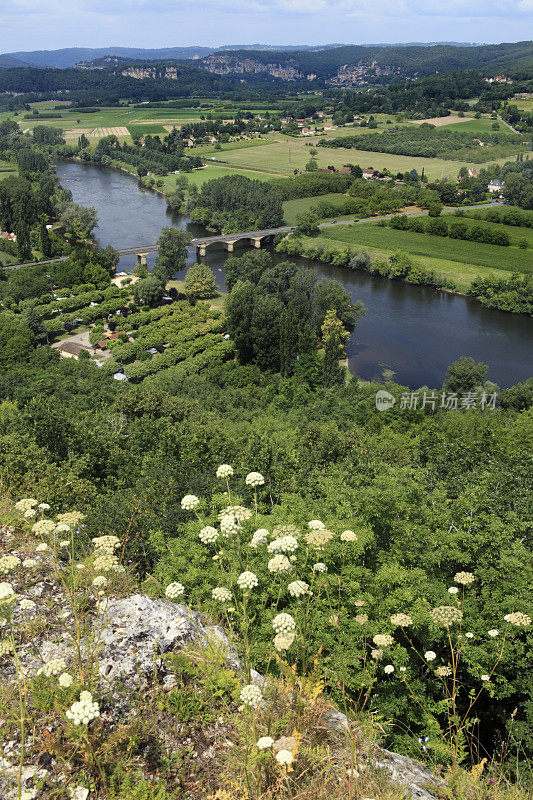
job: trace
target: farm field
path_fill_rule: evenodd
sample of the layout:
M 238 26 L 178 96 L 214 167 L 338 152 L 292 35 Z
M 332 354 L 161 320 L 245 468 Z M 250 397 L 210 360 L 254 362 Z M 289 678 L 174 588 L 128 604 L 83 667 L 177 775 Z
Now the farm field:
M 491 268 L 453 261 L 443 257 L 434 257 L 426 255 L 413 254 L 419 264 L 427 270 L 432 270 L 446 278 L 454 281 L 459 291 L 466 292 L 474 279 L 478 277 L 486 278 L 490 276 L 501 278 L 508 278 L 509 273 L 501 269 Z M 360 242 L 353 242 L 357 250 L 364 250 L 374 258 L 389 258 L 397 247 L 387 247 L 382 245 L 366 246 L 360 246 Z M 320 243 L 336 249 L 345 244 L 327 234 L 322 233 L 319 237 L 310 238 L 305 237 L 301 240 L 312 247 Z
M 193 170 L 191 173 L 182 173 L 187 179 L 189 183 L 199 187 L 204 183 L 209 180 L 235 174 L 243 175 L 251 179 L 267 181 L 275 177 L 281 177 L 268 172 L 262 172 L 258 170 L 248 170 L 209 164 L 202 168 Z M 166 192 L 170 192 L 175 188 L 177 175 L 172 174 L 164 176 L 159 176 L 158 179 L 163 181 L 163 187 L 158 187 Z
M 476 242 L 458 240 L 421 233 L 397 230 L 374 223 L 359 223 L 330 229 L 321 234 L 327 239 L 369 247 L 388 250 L 401 249 L 415 256 L 426 256 L 439 259 L 443 257 L 447 260 L 478 267 L 494 268 L 508 272 L 517 272 L 528 274 L 533 273 L 533 260 L 529 251 L 511 247 L 504 247 Z
M 508 234 L 512 244 L 514 245 L 521 240 L 527 240 L 530 251 L 533 247 L 533 228 L 514 226 L 477 219 L 469 216 L 465 211 L 465 216 L 458 216 L 454 214 L 445 213 L 445 218 L 449 223 L 454 222 L 458 222 L 465 223 L 468 227 L 479 226 L 486 227 L 496 232 L 504 232 Z M 533 260 L 533 255 L 529 252 L 530 260 Z
M 461 167 L 475 167 L 479 169 L 479 164 L 435 158 L 425 158 L 372 152 L 341 148 L 332 149 L 318 148 L 317 160 L 319 168 L 325 168 L 330 165 L 339 168 L 345 164 L 359 164 L 362 168 L 387 169 L 394 173 L 399 171 L 404 172 L 415 168 L 420 174 L 423 169 L 430 180 L 445 177 L 455 180 Z M 237 148 L 218 157 L 235 164 L 244 163 L 260 166 L 303 170 L 310 157 L 308 141 L 281 136 L 275 142 L 255 147 L 251 153 L 243 153 Z M 499 158 L 497 163 L 505 163 L 509 158 Z M 341 132 L 346 135 L 346 128 Z
M 449 130 L 455 132 L 469 132 L 481 134 L 504 133 L 510 133 L 509 129 L 500 121 L 489 118 L 483 117 L 479 119 L 471 118 L 467 118 L 440 126 L 440 130 Z M 499 124 L 499 129 L 493 130 L 491 126 L 495 123 Z
M 296 217 L 303 212 L 309 211 L 312 207 L 316 206 L 318 202 L 323 201 L 334 203 L 338 202 L 339 204 L 346 199 L 345 195 L 337 193 L 331 193 L 323 195 L 305 198 L 299 198 L 282 202 L 285 222 L 290 225 L 296 224 Z M 351 214 L 352 218 L 357 215 Z
M 525 99 L 515 98 L 511 98 L 508 102 L 512 105 L 516 105 L 519 109 L 531 112 L 533 112 L 533 98 Z

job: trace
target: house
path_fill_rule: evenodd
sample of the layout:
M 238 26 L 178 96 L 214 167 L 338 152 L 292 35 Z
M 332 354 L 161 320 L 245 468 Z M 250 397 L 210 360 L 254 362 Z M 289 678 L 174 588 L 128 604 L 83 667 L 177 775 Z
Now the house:
M 363 176 L 364 179 L 367 180 L 376 178 L 379 176 L 379 172 L 376 170 L 367 168 L 362 170 Z
M 469 167 L 468 172 L 469 177 L 476 178 L 479 176 L 479 171 L 474 168 L 470 168 Z
M 87 350 L 87 348 L 81 345 L 71 342 L 65 342 L 59 345 L 58 349 L 63 357 L 78 359 L 79 355 L 82 350 Z
M 325 124 L 324 127 L 324 131 L 331 131 L 336 130 L 336 126 L 334 126 L 330 124 Z
M 505 184 L 501 181 L 496 179 L 493 179 L 489 182 L 488 187 L 488 191 L 491 193 L 500 193 L 503 189 Z
M 126 381 L 128 380 L 127 376 L 123 373 L 118 372 L 113 375 L 113 378 L 118 381 Z
M 301 128 L 300 132 L 302 136 L 306 136 L 313 135 L 313 131 L 310 129 L 306 127 L 302 127 L 304 128 Z
M 339 171 L 344 174 L 351 174 L 351 168 L 348 166 L 342 166 Z
M 331 174 L 335 172 L 336 171 L 332 168 L 328 168 L 321 168 L 317 169 L 317 173 L 327 174 Z

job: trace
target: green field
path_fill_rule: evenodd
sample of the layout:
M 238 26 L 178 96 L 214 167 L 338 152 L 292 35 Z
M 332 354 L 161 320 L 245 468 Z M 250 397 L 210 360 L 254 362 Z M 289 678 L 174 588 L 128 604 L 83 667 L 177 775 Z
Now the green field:
M 516 105 L 519 109 L 530 112 L 533 112 L 533 98 L 528 99 L 512 98 L 508 101 L 512 105 Z
M 141 136 L 149 135 L 157 135 L 162 137 L 168 134 L 165 128 L 161 125 L 152 123 L 150 124 L 128 125 L 127 128 L 131 135 L 138 134 Z
M 500 133 L 511 133 L 507 127 L 501 121 L 483 117 L 479 119 L 470 118 L 460 122 L 456 122 L 448 125 L 439 126 L 439 130 L 448 130 L 462 132 L 467 132 L 483 134 Z M 496 122 L 499 126 L 499 130 L 492 130 L 492 125 Z
M 484 220 L 480 220 L 467 216 L 459 217 L 454 214 L 445 213 L 445 217 L 448 222 L 458 222 L 465 223 L 468 227 L 477 226 L 487 227 L 496 232 L 504 232 L 509 235 L 512 245 L 516 245 L 516 243 L 522 239 L 527 241 L 530 250 L 533 249 L 533 228 L 529 228 L 516 226 L 512 226 L 499 223 L 494 223 Z M 530 260 L 533 261 L 533 255 L 529 253 Z
M 439 159 L 434 159 L 379 153 L 342 148 L 334 149 L 318 148 L 317 160 L 320 169 L 331 165 L 338 168 L 348 163 L 358 164 L 363 168 L 372 168 L 382 170 L 386 168 L 395 173 L 399 171 L 404 172 L 415 168 L 420 174 L 423 167 L 429 179 L 445 177 L 456 179 L 461 167 L 478 166 L 467 162 Z M 253 152 L 246 153 L 237 148 L 224 154 L 224 159 L 235 164 L 243 163 L 259 166 L 303 170 L 310 157 L 309 141 L 279 135 L 274 142 L 254 147 Z M 508 157 L 497 160 L 502 164 L 509 160 Z M 336 134 L 344 135 L 348 132 L 344 129 Z
M 328 194 L 305 198 L 300 198 L 283 202 L 283 209 L 285 222 L 290 225 L 296 224 L 296 219 L 297 215 L 310 210 L 312 207 L 316 206 L 319 201 L 326 201 L 332 203 L 340 203 L 346 200 L 346 196 L 338 193 L 330 193 Z M 357 216 L 354 213 L 351 217 Z
M 189 173 L 182 173 L 187 179 L 189 183 L 199 187 L 208 180 L 223 177 L 227 175 L 244 175 L 251 179 L 267 181 L 273 178 L 272 173 L 250 170 L 242 170 L 221 166 L 209 165 Z M 164 181 L 163 191 L 168 192 L 175 188 L 177 175 L 169 175 L 158 178 Z
M 533 261 L 530 251 L 511 247 L 507 247 L 457 240 L 408 231 L 395 230 L 387 226 L 383 227 L 375 223 L 358 223 L 351 225 L 341 226 L 321 231 L 321 235 L 330 240 L 392 251 L 400 249 L 416 256 L 427 256 L 438 259 L 445 258 L 446 260 L 474 266 L 528 274 L 533 272 Z

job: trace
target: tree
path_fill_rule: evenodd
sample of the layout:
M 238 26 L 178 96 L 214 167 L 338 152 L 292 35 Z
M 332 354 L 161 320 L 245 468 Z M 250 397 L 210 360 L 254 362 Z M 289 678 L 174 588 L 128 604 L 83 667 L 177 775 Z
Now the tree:
M 148 172 L 147 168 L 143 165 L 139 165 L 137 168 L 137 174 L 139 178 L 145 177 L 148 173 Z
M 321 326 L 325 320 L 328 310 L 334 310 L 342 324 L 347 330 L 352 330 L 355 326 L 357 319 L 366 314 L 366 308 L 360 300 L 353 304 L 351 296 L 344 288 L 340 282 L 336 280 L 320 281 L 317 287 L 317 301 L 318 325 Z
M 0 365 L 7 367 L 22 362 L 27 361 L 31 355 L 33 350 L 33 339 L 32 332 L 22 320 L 5 313 L 0 316 Z
M 243 364 L 251 362 L 254 354 L 253 339 L 251 329 L 252 316 L 254 307 L 255 287 L 250 281 L 238 281 L 226 299 L 226 318 L 228 331 L 234 341 L 239 360 Z
M 318 169 L 318 163 L 316 159 L 317 158 L 311 157 L 305 166 L 305 170 L 308 172 L 316 172 Z
M 48 230 L 46 226 L 46 216 L 42 214 L 39 217 L 39 246 L 42 253 L 45 258 L 49 258 L 52 254 L 52 248 L 49 235 Z
M 274 296 L 259 294 L 255 299 L 251 322 L 251 334 L 253 343 L 254 359 L 258 366 L 263 370 L 279 371 L 280 365 L 280 321 L 284 308 L 282 302 Z
M 309 236 L 317 235 L 319 231 L 318 224 L 318 215 L 312 211 L 306 211 L 296 215 L 297 232 Z
M 163 296 L 163 288 L 160 281 L 152 276 L 146 278 L 137 282 L 134 288 L 134 294 L 135 302 L 139 305 L 146 305 L 152 307 L 159 305 Z
M 480 362 L 476 363 L 472 357 L 461 357 L 448 366 L 447 371 L 448 376 L 443 383 L 443 389 L 450 392 L 461 393 L 472 391 L 483 385 L 488 371 L 488 366 Z
M 156 263 L 157 271 L 154 270 L 156 277 L 165 277 L 165 283 L 169 279 L 177 272 L 184 269 L 186 265 L 187 248 L 191 240 L 190 236 L 187 232 L 171 227 L 165 227 L 162 230 L 157 242 L 159 248 Z
M 345 344 L 349 335 L 336 315 L 334 309 L 327 312 L 322 329 L 323 340 L 325 351 L 324 355 L 322 381 L 324 386 L 329 387 L 344 383 L 345 379 L 345 375 L 343 370 L 338 361 L 345 356 Z
M 61 215 L 60 220 L 65 229 L 66 234 L 77 240 L 82 240 L 86 239 L 97 224 L 98 219 L 95 207 L 86 207 L 73 203 L 68 203 Z
M 430 217 L 436 217 L 440 216 L 443 207 L 441 203 L 433 199 L 428 205 L 428 213 Z
M 190 267 L 187 271 L 185 279 L 185 292 L 190 299 L 205 299 L 217 296 L 217 288 L 214 274 L 207 264 L 203 263 L 196 263 Z
M 355 165 L 350 167 L 351 174 L 355 177 L 355 178 L 360 179 L 363 177 L 363 173 L 362 169 L 359 165 Z

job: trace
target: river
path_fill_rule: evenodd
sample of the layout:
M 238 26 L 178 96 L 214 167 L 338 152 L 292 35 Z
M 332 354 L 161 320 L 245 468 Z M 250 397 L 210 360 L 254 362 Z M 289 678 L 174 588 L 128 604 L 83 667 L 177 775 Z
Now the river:
M 337 278 L 356 300 L 361 300 L 367 308 L 367 315 L 359 321 L 347 345 L 350 371 L 367 380 L 391 377 L 401 384 L 415 388 L 424 385 L 434 388 L 441 386 L 448 365 L 461 356 L 470 356 L 489 365 L 488 378 L 503 387 L 523 381 L 533 374 L 533 326 L 530 319 L 523 316 L 485 309 L 476 301 L 424 287 L 413 286 L 300 259 L 300 263 L 314 266 L 320 278 Z M 107 168 L 62 161 L 56 168 L 62 184 L 71 191 L 76 202 L 97 208 L 99 223 L 93 236 L 100 246 L 110 244 L 117 248 L 154 244 L 163 226 L 171 225 L 189 231 L 194 235 L 204 235 L 204 231 L 185 216 L 169 212 L 163 197 L 150 190 L 141 187 L 135 178 L 119 171 Z M 224 290 L 224 263 L 227 253 L 221 248 L 209 248 L 206 260 L 213 270 L 219 287 Z M 121 258 L 118 270 L 132 271 L 136 261 L 135 255 Z M 153 253 L 148 259 L 149 269 L 156 257 Z M 246 249 L 245 244 L 236 246 L 236 253 Z M 195 252 L 191 247 L 190 264 L 194 262 Z

